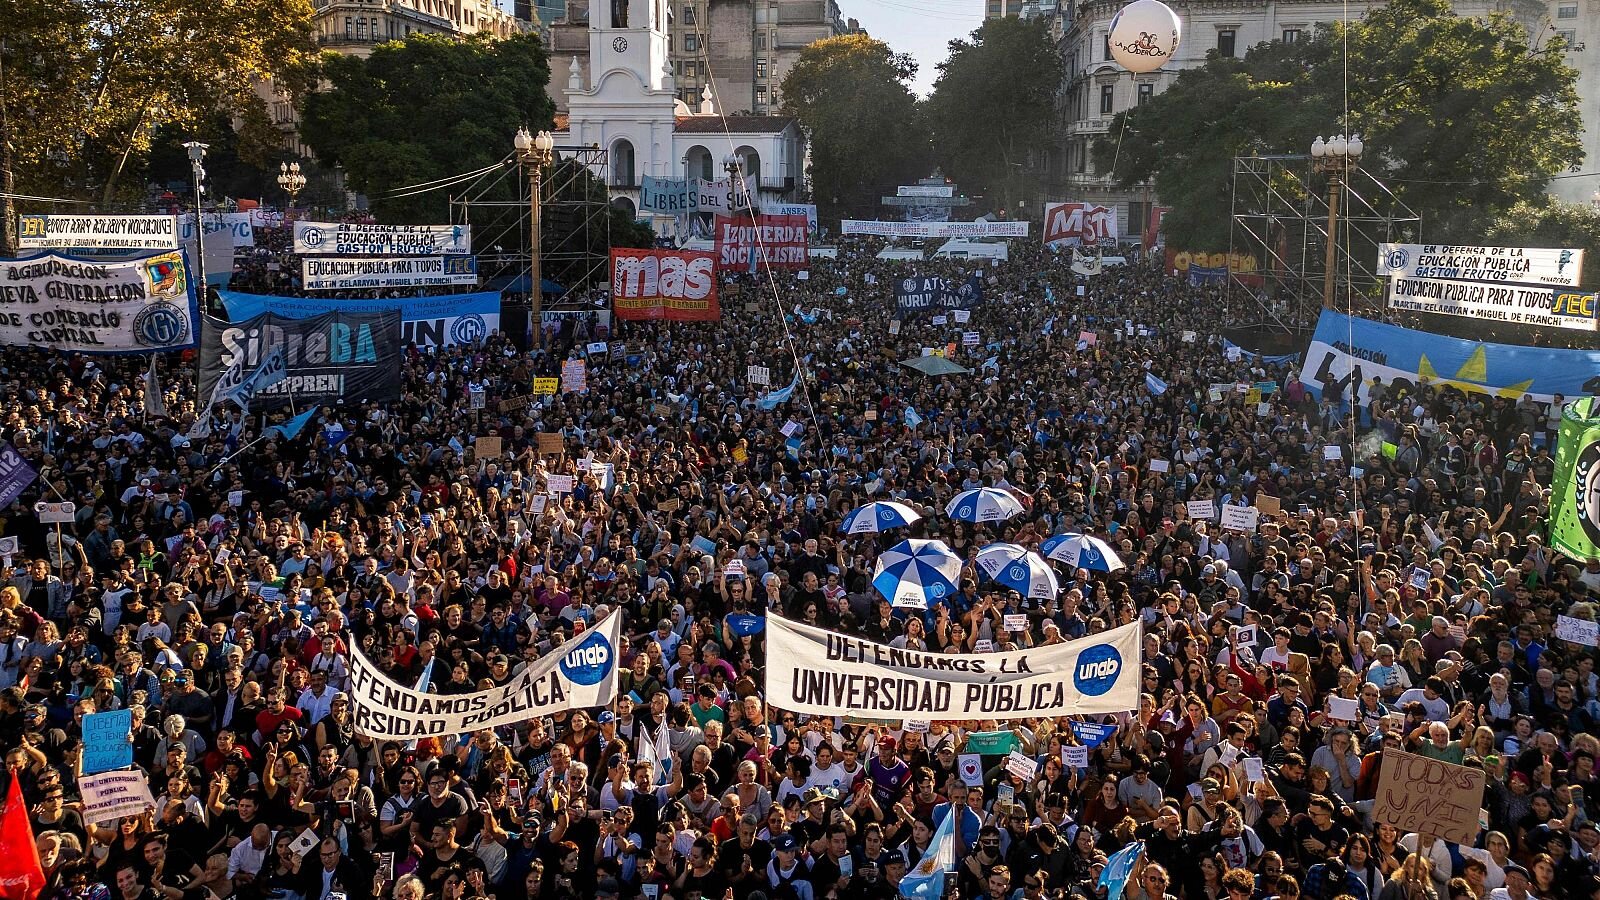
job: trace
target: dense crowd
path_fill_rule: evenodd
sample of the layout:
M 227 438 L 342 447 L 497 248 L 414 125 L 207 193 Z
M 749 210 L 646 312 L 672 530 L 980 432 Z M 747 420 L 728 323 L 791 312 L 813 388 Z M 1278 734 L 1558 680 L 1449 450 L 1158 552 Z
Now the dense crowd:
M 51 900 L 460 900 L 464 898 L 888 898 L 924 857 L 939 823 L 954 815 L 957 867 L 948 884 L 964 898 L 1106 897 L 1096 881 L 1111 854 L 1144 841 L 1125 900 L 1589 900 L 1597 894 L 1595 650 L 1551 638 L 1556 614 L 1594 620 L 1600 560 L 1564 560 L 1542 545 L 1556 412 L 1524 400 L 1428 386 L 1402 394 L 1379 386 L 1359 409 L 1307 390 L 1295 368 L 1223 352 L 1220 329 L 1259 318 L 1256 304 L 1134 264 L 1083 280 L 1046 252 L 1014 241 L 1007 263 L 880 261 L 873 243 L 848 243 L 806 271 L 726 276 L 719 323 L 619 325 L 624 354 L 590 357 L 589 391 L 531 398 L 531 380 L 584 353 L 584 333 L 527 353 L 507 339 L 406 355 L 401 401 L 324 406 L 298 439 L 264 439 L 258 413 L 197 440 L 193 361 L 159 359 L 165 415 L 149 415 L 142 361 L 9 349 L 0 360 L 3 437 L 42 472 L 39 483 L 0 515 L 0 534 L 20 539 L 0 591 L 0 749 L 27 802 Z M 1140 708 L 1097 720 L 1116 729 L 1072 767 L 1065 751 L 1083 743 L 1066 718 L 934 723 L 925 731 L 851 715 L 799 716 L 764 701 L 764 639 L 729 618 L 766 612 L 933 653 L 974 653 L 1067 640 L 1143 620 Z M 625 618 L 615 705 L 411 743 L 376 741 L 351 727 L 348 651 L 357 646 L 395 681 L 451 695 L 502 683 L 615 610 Z M 1482 831 L 1474 844 L 1404 833 L 1371 820 L 1382 752 L 1399 748 L 1487 772 Z M 134 757 L 156 802 L 143 816 L 86 823 L 76 803 L 85 714 L 130 708 Z M 1031 546 L 1067 530 L 1105 538 L 1127 565 L 1114 574 L 1062 571 L 1059 598 L 1028 601 L 978 575 L 972 555 L 996 539 Z M 958 594 L 924 612 L 892 608 L 870 585 L 875 555 L 905 536 L 939 537 L 967 562 Z M 894 311 L 894 276 L 982 271 L 986 300 L 960 325 Z M 942 509 L 953 493 L 981 485 L 1014 491 L 1026 512 L 993 526 L 949 521 Z M 975 785 L 958 771 L 972 733 L 997 734 L 1040 764 L 1031 781 L 1008 774 L 992 753 Z M 926 514 L 908 530 L 845 537 L 841 517 L 873 499 L 900 499 Z M 1224 532 L 1189 506 L 1259 503 L 1278 500 L 1257 533 Z M 951 343 L 970 374 L 927 378 L 899 362 Z M 35 498 L 75 500 L 78 520 L 57 531 L 31 512 Z M 768 410 L 759 399 L 800 372 L 794 396 Z M 669 753 L 659 768 L 640 758 L 664 727 Z M 503 457 L 475 459 L 475 438 L 501 436 Z M 545 501 L 551 474 L 576 475 L 574 491 Z M 1331 698 L 1358 702 L 1355 718 L 1334 719 Z M 771 386 L 747 383 L 749 365 L 771 368 Z M 1005 614 L 1027 613 L 1027 631 L 1007 631 Z

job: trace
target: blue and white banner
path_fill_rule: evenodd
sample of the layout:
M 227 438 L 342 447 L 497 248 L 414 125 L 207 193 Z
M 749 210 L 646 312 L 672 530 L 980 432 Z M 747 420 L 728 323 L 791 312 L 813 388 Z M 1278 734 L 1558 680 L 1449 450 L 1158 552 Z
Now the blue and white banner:
M 1088 722 L 1072 721 L 1070 727 L 1073 733 L 1084 746 L 1091 750 L 1097 747 L 1116 732 L 1116 726 Z
M 1106 900 L 1122 900 L 1123 890 L 1144 847 L 1143 841 L 1130 844 L 1112 856 L 1103 869 L 1096 887 L 1106 889 Z
M 1251 351 L 1223 337 L 1222 343 L 1225 354 L 1230 360 L 1242 356 L 1266 365 L 1287 365 L 1300 361 L 1301 353 L 1294 353 L 1278 355 L 1265 355 Z
M 1351 317 L 1332 311 L 1324 311 L 1311 341 L 1300 379 L 1318 399 L 1327 389 L 1347 400 L 1352 379 L 1358 384 L 1357 401 L 1365 407 L 1374 375 L 1380 378 L 1391 397 L 1398 388 L 1414 385 L 1424 378 L 1435 388 L 1449 386 L 1468 393 L 1516 400 L 1528 394 L 1538 403 L 1549 404 L 1558 393 L 1567 399 L 1600 391 L 1600 351 L 1536 348 L 1452 338 Z
M 1574 287 L 1578 285 L 1583 263 L 1584 251 L 1580 249 L 1495 247 L 1393 243 L 1379 243 L 1377 274 L 1381 277 L 1531 284 Z
M 816 204 L 764 203 L 761 207 L 762 213 L 769 215 L 806 215 L 809 231 L 813 233 L 817 232 L 819 227 L 817 209 Z
M 294 226 L 294 252 L 300 254 L 328 254 L 369 256 L 384 255 L 440 255 L 471 254 L 471 225 L 383 225 L 367 223 L 295 221 Z
M 198 330 L 194 286 L 183 250 L 146 255 L 101 259 L 47 253 L 25 259 L 0 259 L 0 346 L 30 346 L 77 353 L 146 353 L 194 347 Z
M 913 312 L 929 308 L 956 309 L 970 309 L 984 301 L 983 280 L 973 275 L 957 287 L 950 278 L 942 276 L 907 276 L 897 280 L 895 288 L 897 308 L 902 312 Z
M 10 444 L 0 445 L 0 510 L 8 508 L 25 491 L 31 486 L 38 476 L 37 472 Z
M 266 313 L 292 319 L 306 318 L 331 312 L 358 313 L 398 310 L 401 314 L 401 346 L 414 344 L 423 349 L 475 343 L 500 328 L 500 295 L 496 291 L 414 298 L 346 299 L 326 297 L 289 297 L 218 291 L 231 321 L 236 322 Z
M 255 247 L 254 227 L 265 227 L 268 223 L 262 211 L 255 211 L 203 214 L 204 232 L 208 242 L 215 236 L 226 233 L 231 237 L 230 247 Z M 193 243 L 196 239 L 194 214 L 179 216 L 179 241 Z
M 956 848 L 955 831 L 960 817 L 966 815 L 965 808 L 952 806 L 936 828 L 926 851 L 917 866 L 903 876 L 899 885 L 900 896 L 909 900 L 938 900 L 944 896 L 946 875 L 954 872 L 956 865 Z
M 305 290 L 352 290 L 395 287 L 403 287 L 476 286 L 478 282 L 476 258 L 472 256 L 380 257 L 335 257 L 302 257 L 302 280 Z
M 698 213 L 726 215 L 731 213 L 749 210 L 755 196 L 748 177 L 736 188 L 731 179 L 708 181 L 700 179 L 667 179 L 644 175 L 640 189 L 639 211 L 677 216 Z
M 910 238 L 993 237 L 1024 238 L 1028 235 L 1029 223 L 1025 221 L 924 222 L 902 222 L 846 219 L 841 222 L 841 233 L 847 235 L 855 234 Z

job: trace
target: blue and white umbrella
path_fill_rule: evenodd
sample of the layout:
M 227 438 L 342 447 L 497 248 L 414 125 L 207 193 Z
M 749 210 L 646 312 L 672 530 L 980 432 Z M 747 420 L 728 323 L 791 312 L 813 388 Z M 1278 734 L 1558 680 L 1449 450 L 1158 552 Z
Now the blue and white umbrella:
M 1048 538 L 1040 547 L 1045 558 L 1061 562 L 1075 569 L 1082 568 L 1090 571 L 1111 572 L 1125 568 L 1124 564 L 1110 545 L 1098 538 L 1076 533 L 1068 533 Z
M 952 519 L 976 523 L 1002 521 L 1022 513 L 1023 507 L 1020 501 L 1009 492 L 994 488 L 979 488 L 959 493 L 950 500 L 946 508 L 947 515 Z
M 1059 584 L 1055 573 L 1046 561 L 1038 555 L 1016 544 L 996 542 L 979 549 L 976 555 L 976 565 L 988 578 L 1029 598 L 1044 600 L 1054 598 L 1059 590 Z
M 843 520 L 841 531 L 846 534 L 854 534 L 878 532 L 893 528 L 905 527 L 922 518 L 919 513 L 906 504 L 892 501 L 880 501 L 869 503 L 850 512 Z
M 962 560 L 940 540 L 906 539 L 878 556 L 872 582 L 875 589 L 895 607 L 926 609 L 928 605 L 954 594 L 962 567 Z

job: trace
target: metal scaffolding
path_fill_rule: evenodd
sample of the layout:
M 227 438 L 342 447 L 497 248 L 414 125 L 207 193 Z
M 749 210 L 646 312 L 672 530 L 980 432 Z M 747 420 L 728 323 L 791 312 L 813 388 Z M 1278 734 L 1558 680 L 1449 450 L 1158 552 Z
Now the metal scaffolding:
M 1328 179 L 1313 172 L 1309 154 L 1235 156 L 1231 182 L 1229 260 L 1252 256 L 1260 264 L 1252 273 L 1229 266 L 1228 292 L 1260 307 L 1262 328 L 1292 332 L 1313 325 L 1321 307 L 1329 230 Z M 1382 301 L 1382 283 L 1375 271 L 1381 242 L 1419 240 L 1422 219 L 1369 171 L 1354 166 L 1340 183 L 1340 213 L 1336 219 L 1334 308 L 1342 309 Z

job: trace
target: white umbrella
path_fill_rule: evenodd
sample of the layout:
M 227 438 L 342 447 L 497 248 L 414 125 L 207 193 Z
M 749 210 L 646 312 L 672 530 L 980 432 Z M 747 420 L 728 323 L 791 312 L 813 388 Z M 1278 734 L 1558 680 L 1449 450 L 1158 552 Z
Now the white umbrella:
M 1041 546 L 1041 550 L 1046 558 L 1059 561 L 1073 568 L 1083 568 L 1091 571 L 1108 572 L 1120 570 L 1126 567 L 1111 546 L 1101 539 L 1077 533 L 1068 533 L 1048 538 Z
M 994 488 L 979 488 L 959 493 L 950 500 L 946 508 L 947 515 L 952 519 L 976 523 L 1001 521 L 1023 513 L 1022 503 L 1009 492 Z
M 842 533 L 851 534 L 878 532 L 892 528 L 905 527 L 921 519 L 922 515 L 906 504 L 893 501 L 878 501 L 869 503 L 852 511 L 845 517 L 841 526 Z
M 976 565 L 989 579 L 1014 590 L 1031 599 L 1053 599 L 1060 590 L 1056 575 L 1047 562 L 1037 554 L 1013 543 L 996 542 L 979 549 L 976 555 Z
M 926 608 L 930 602 L 936 602 L 955 593 L 962 566 L 962 560 L 940 540 L 906 539 L 878 556 L 872 582 L 875 589 L 896 607 Z

